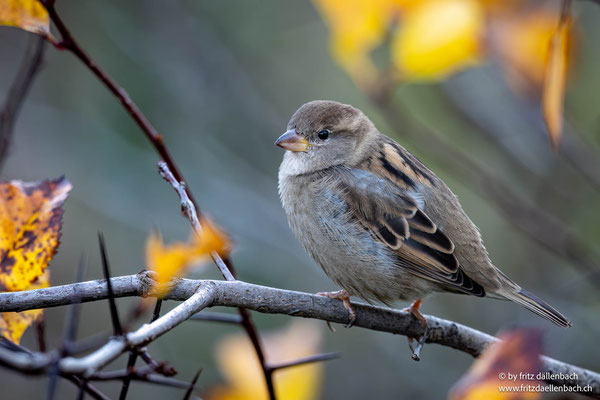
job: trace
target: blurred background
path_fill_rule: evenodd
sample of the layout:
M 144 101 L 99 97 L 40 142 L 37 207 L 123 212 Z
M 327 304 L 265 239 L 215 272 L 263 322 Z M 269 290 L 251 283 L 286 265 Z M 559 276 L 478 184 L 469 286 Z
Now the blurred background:
M 383 132 L 397 140 L 447 182 L 480 229 L 492 259 L 509 276 L 556 307 L 573 321 L 572 329 L 560 329 L 512 303 L 439 294 L 425 300 L 422 312 L 449 319 L 491 334 L 514 325 L 543 328 L 545 355 L 594 370 L 600 370 L 599 274 L 600 204 L 600 54 L 598 50 L 600 7 L 592 2 L 574 1 L 564 132 L 558 152 L 553 153 L 540 112 L 540 90 L 548 40 L 558 21 L 561 2 L 481 1 L 471 38 L 458 45 L 469 54 L 453 54 L 448 62 L 434 55 L 423 67 L 412 61 L 413 31 L 427 25 L 442 32 L 444 27 L 420 14 L 421 20 L 409 20 L 415 0 L 395 11 L 355 7 L 352 12 L 337 1 L 169 1 L 82 1 L 57 3 L 57 9 L 80 43 L 100 66 L 127 90 L 163 137 L 201 206 L 234 240 L 233 260 L 242 281 L 308 292 L 337 289 L 302 249 L 290 231 L 277 194 L 277 172 L 283 153 L 272 143 L 285 130 L 288 119 L 301 104 L 314 99 L 337 100 L 361 108 Z M 74 187 L 65 205 L 62 245 L 50 266 L 52 286 L 73 282 L 80 255 L 89 257 L 88 280 L 102 277 L 96 232 L 104 232 L 114 275 L 133 274 L 145 268 L 145 242 L 152 229 L 159 229 L 167 242 L 188 239 L 190 225 L 179 214 L 179 199 L 156 172 L 157 155 L 121 106 L 74 56 L 48 46 L 45 61 L 17 121 L 9 155 L 1 172 L 2 179 L 40 180 L 66 175 Z M 342 352 L 342 359 L 324 363 L 312 399 L 442 398 L 474 361 L 469 355 L 436 345 L 426 345 L 420 363 L 413 362 L 404 337 L 353 328 L 332 332 L 317 322 L 321 351 Z M 155 358 L 169 360 L 188 381 L 199 367 L 204 368 L 198 384 L 204 391 L 225 383 L 227 373 L 218 362 L 217 347 L 224 335 L 240 333 L 239 327 L 189 321 L 150 346 Z M 32 35 L 17 29 L 0 28 L 0 99 L 4 100 Z M 25 377 L 2 368 L 0 378 L 4 398 L 38 398 L 48 384 L 44 377 Z M 79 337 L 110 330 L 107 304 L 103 302 L 83 305 Z M 133 382 L 129 399 L 180 398 L 182 392 Z M 60 343 L 66 308 L 46 310 L 49 345 Z M 285 329 L 291 318 L 253 313 L 260 332 Z M 194 278 L 220 278 L 212 264 L 189 273 Z M 72 385 L 62 381 L 59 398 L 71 398 L 77 392 Z M 124 316 L 139 300 L 125 298 L 118 303 Z M 98 384 L 111 397 L 118 394 L 120 384 Z M 35 336 L 30 328 L 21 344 L 36 349 Z M 124 368 L 126 357 L 114 366 Z

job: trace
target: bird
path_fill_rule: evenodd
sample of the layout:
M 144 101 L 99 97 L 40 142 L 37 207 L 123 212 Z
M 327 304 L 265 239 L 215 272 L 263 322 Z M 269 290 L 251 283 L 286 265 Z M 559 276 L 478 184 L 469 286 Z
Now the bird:
M 285 151 L 278 173 L 279 194 L 291 230 L 303 247 L 342 290 L 335 292 L 325 292 L 317 294 L 342 300 L 349 314 L 349 326 L 355 321 L 356 314 L 350 302 L 350 296 L 356 296 L 370 303 L 389 305 L 402 301 L 413 302 L 408 310 L 427 328 L 427 321 L 419 310 L 423 298 L 438 291 L 509 300 L 518 304 L 561 327 L 569 327 L 573 324 L 556 309 L 515 282 L 493 264 L 485 247 L 479 230 L 462 208 L 457 197 L 439 177 L 397 142 L 380 132 L 369 118 L 359 108 L 333 101 L 315 100 L 302 105 L 292 116 L 285 132 L 274 143 Z

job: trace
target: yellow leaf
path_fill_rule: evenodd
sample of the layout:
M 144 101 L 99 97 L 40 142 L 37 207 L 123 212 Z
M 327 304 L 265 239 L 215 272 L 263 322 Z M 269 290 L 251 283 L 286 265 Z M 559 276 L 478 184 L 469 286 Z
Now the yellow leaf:
M 0 314 L 0 334 L 18 345 L 22 336 L 25 331 L 34 321 L 43 316 L 43 309 L 37 309 L 20 312 L 6 312 Z M 31 290 L 49 287 L 49 272 L 47 269 L 36 281 L 29 286 L 26 290 Z
M 532 390 L 528 391 L 526 387 L 542 384 L 536 377 L 540 370 L 541 336 L 540 331 L 532 329 L 522 329 L 504 333 L 499 336 L 500 341 L 490 345 L 480 357 L 475 361 L 470 369 L 451 389 L 449 395 L 449 400 L 534 400 L 540 398 L 540 393 Z
M 37 34 L 48 35 L 50 34 L 48 14 L 46 10 L 38 0 L 0 0 L 0 25 L 14 26 Z
M 559 25 L 554 34 L 551 41 L 549 53 L 545 71 L 542 95 L 542 104 L 543 114 L 552 147 L 556 151 L 562 134 L 563 124 L 564 100 L 566 83 L 569 47 L 569 40 L 571 28 L 571 17 L 569 13 L 570 8 L 567 8 L 560 21 Z
M 393 62 L 403 79 L 414 81 L 436 80 L 443 79 L 451 74 L 480 62 L 482 58 L 482 50 L 481 41 L 484 25 L 484 11 L 481 4 L 475 0 L 430 0 L 419 2 L 419 6 L 411 8 L 406 14 L 399 29 L 394 36 L 391 49 Z
M 57 250 L 59 243 L 63 211 L 61 207 L 72 186 L 65 178 L 62 177 L 53 181 L 26 183 L 19 181 L 13 181 L 0 184 L 0 291 L 15 291 L 26 290 L 44 271 Z
M 383 40 L 388 26 L 395 15 L 397 4 L 403 2 L 391 0 L 313 0 L 322 17 L 329 25 L 331 32 L 331 50 L 336 61 L 356 80 L 365 82 L 375 77 L 376 70 L 369 56 L 369 52 L 381 44 Z
M 267 400 L 268 396 L 261 368 L 253 348 L 247 336 L 242 334 L 238 334 L 226 337 L 217 346 L 217 360 L 221 370 L 227 381 L 227 385 L 213 389 L 206 398 L 210 400 Z M 318 324 L 312 321 L 296 320 L 285 329 L 265 336 L 263 341 L 267 360 L 271 363 L 277 363 L 291 361 L 317 353 L 322 339 L 322 332 Z M 317 398 L 322 376 L 323 363 L 312 363 L 276 371 L 274 375 L 275 390 L 278 398 L 289 400 L 311 400 Z
M 63 210 L 62 205 L 72 187 L 65 177 L 54 180 L 30 183 L 15 181 L 0 183 L 0 291 L 18 291 L 49 287 L 49 273 L 47 267 L 57 250 L 59 244 Z M 42 315 L 42 310 L 32 310 L 20 313 L 1 313 L 0 318 L 0 334 L 18 344 L 21 336 L 30 324 Z
M 209 220 L 205 218 L 201 221 L 202 231 L 200 235 L 193 234 L 187 243 L 179 242 L 175 242 L 169 245 L 164 245 L 162 238 L 159 233 L 154 233 L 149 236 L 146 247 L 146 261 L 149 268 L 158 273 L 157 286 L 156 288 L 158 296 L 163 297 L 168 291 L 168 284 L 174 277 L 178 277 L 184 275 L 191 265 L 203 262 L 213 250 L 220 254 L 225 254 L 229 252 L 230 244 L 226 236 Z

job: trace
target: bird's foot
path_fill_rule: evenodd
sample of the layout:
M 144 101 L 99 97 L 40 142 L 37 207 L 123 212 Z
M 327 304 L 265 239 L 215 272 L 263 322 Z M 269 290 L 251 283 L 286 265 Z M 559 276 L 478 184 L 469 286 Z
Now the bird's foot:
M 412 303 L 410 307 L 403 309 L 403 311 L 410 312 L 416 319 L 420 321 L 424 329 L 424 333 L 420 337 L 416 339 L 416 346 L 414 343 L 415 339 L 411 337 L 408 337 L 408 341 L 409 347 L 412 352 L 412 359 L 416 361 L 420 361 L 420 353 L 422 349 L 428 334 L 428 324 L 426 319 L 420 312 L 420 307 L 422 303 L 422 299 L 418 299 Z
M 356 319 L 356 313 L 350 301 L 349 295 L 346 291 L 342 289 L 342 290 L 331 292 L 319 292 L 315 294 L 321 296 L 322 296 L 334 299 L 342 300 L 344 306 L 348 313 L 349 321 L 346 327 L 349 328 L 353 325 Z

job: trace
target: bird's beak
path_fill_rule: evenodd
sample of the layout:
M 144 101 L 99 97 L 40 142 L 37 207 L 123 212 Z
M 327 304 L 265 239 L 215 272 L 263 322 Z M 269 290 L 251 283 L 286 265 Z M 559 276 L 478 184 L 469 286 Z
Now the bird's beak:
M 286 150 L 294 152 L 304 152 L 308 150 L 310 146 L 308 140 L 301 135 L 296 132 L 296 129 L 291 129 L 286 132 L 277 139 L 274 144 Z

